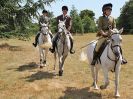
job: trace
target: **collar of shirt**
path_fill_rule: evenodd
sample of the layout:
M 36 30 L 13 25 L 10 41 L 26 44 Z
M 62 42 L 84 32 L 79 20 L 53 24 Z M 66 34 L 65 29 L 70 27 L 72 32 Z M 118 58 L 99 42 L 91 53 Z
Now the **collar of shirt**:
M 65 19 L 67 16 L 68 15 L 63 15 L 63 19 Z

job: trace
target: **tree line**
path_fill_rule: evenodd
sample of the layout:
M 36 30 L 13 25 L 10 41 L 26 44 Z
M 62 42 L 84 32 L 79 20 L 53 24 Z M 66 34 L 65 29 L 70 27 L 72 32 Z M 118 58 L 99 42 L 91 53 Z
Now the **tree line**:
M 24 39 L 22 38 L 27 38 L 34 34 L 38 31 L 38 23 L 33 23 L 33 19 L 38 19 L 40 15 L 38 11 L 41 10 L 45 9 L 45 5 L 50 5 L 51 1 L 52 2 L 57 0 L 0 0 L 0 38 L 5 38 L 18 37 Z M 82 33 L 96 32 L 97 30 L 97 28 L 95 20 L 95 13 L 92 11 L 87 9 L 83 10 L 78 13 L 77 9 L 73 6 L 72 7 L 70 13 L 70 15 L 72 19 L 73 24 L 72 28 L 72 32 L 76 34 L 77 33 L 84 34 Z M 126 2 L 121 9 L 121 13 L 119 17 L 116 20 L 118 29 L 119 28 L 124 27 L 124 33 L 129 33 L 133 34 L 133 0 L 130 0 Z M 54 34 L 57 31 L 56 26 L 56 19 L 53 14 L 54 13 L 50 12 L 51 22 L 51 29 Z

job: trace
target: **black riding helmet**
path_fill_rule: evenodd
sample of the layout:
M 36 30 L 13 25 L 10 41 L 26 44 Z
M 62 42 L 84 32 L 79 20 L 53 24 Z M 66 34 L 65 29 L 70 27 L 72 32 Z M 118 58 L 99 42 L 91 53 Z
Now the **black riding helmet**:
M 42 13 L 48 13 L 48 11 L 47 10 L 43 10 Z
M 65 10 L 69 11 L 68 10 L 68 7 L 66 6 L 62 6 L 62 11 Z
M 104 10 L 108 9 L 112 10 L 113 5 L 111 4 L 113 3 L 106 3 L 108 4 L 104 4 L 102 8 L 102 11 L 106 11 Z

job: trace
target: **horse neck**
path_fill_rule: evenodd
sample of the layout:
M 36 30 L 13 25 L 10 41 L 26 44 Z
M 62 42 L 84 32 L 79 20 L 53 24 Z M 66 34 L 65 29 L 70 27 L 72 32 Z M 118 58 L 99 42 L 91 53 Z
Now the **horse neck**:
M 43 42 L 47 42 L 48 40 L 49 35 L 48 37 L 49 34 L 43 35 L 45 34 L 41 33 L 41 39 Z

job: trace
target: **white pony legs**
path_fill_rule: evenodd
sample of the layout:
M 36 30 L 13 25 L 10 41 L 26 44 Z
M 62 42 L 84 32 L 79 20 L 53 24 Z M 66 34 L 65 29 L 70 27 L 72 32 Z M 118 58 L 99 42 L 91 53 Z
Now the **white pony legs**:
M 60 56 L 59 59 L 59 71 L 63 71 L 64 69 L 64 62 L 67 56 L 67 55 L 63 56 Z
M 104 64 L 103 66 L 102 69 L 103 67 L 104 80 L 104 85 L 101 85 L 100 88 L 102 89 L 106 89 L 109 84 L 108 71 L 108 69 L 104 67 L 106 67 Z
M 57 53 L 55 51 L 54 56 L 54 70 L 56 70 L 57 60 Z
M 95 69 L 97 68 L 91 65 L 91 73 L 92 71 L 91 75 L 92 73 L 93 82 L 92 86 L 94 86 L 94 89 L 97 89 L 95 90 L 99 89 L 97 85 L 98 79 L 98 69 Z
M 117 62 L 115 73 L 115 95 L 116 97 L 120 97 L 119 90 L 118 92 L 119 86 L 119 78 L 121 66 L 121 62 L 120 60 L 118 64 Z M 122 59 L 121 58 L 121 60 L 122 60 Z
M 41 48 L 39 48 L 40 58 L 40 66 L 46 66 L 46 58 L 48 53 L 48 49 L 45 49 L 45 50 Z

